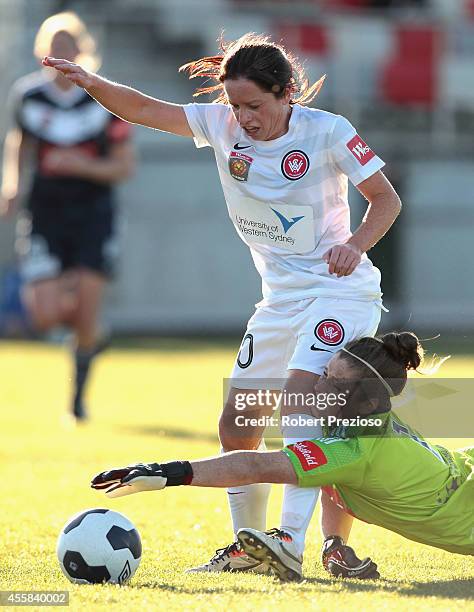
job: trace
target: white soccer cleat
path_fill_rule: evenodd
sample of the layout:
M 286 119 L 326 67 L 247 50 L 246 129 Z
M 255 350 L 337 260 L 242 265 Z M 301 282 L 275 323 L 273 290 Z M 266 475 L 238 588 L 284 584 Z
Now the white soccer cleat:
M 280 580 L 287 582 L 298 582 L 302 580 L 302 558 L 298 553 L 290 535 L 279 529 L 272 529 L 266 532 L 262 532 L 251 528 L 243 528 L 238 531 L 237 535 L 238 541 L 247 555 L 253 559 L 260 562 L 274 572 Z
M 224 548 L 217 550 L 215 554 L 208 563 L 192 568 L 186 570 L 186 573 L 213 572 L 241 572 L 270 573 L 270 568 L 248 556 L 241 548 L 238 542 L 234 542 Z

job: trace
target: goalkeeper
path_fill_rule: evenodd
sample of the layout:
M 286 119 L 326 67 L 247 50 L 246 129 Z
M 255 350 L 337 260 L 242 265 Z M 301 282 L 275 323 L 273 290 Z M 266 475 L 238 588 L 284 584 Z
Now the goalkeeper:
M 409 332 L 387 334 L 380 339 L 367 337 L 351 342 L 333 356 L 328 364 L 326 374 L 316 384 L 317 393 L 346 393 L 346 404 L 338 407 L 337 417 L 369 416 L 380 423 L 374 428 L 352 427 L 330 431 L 327 437 L 298 442 L 278 451 L 236 451 L 210 459 L 133 465 L 100 473 L 92 481 L 92 488 L 103 489 L 111 498 L 141 491 L 162 489 L 167 486 L 186 485 L 206 487 L 228 487 L 260 482 L 293 484 L 302 487 L 324 487 L 345 511 L 362 520 L 386 528 L 412 540 L 456 553 L 474 555 L 474 447 L 453 451 L 430 444 L 391 413 L 390 398 L 401 393 L 406 383 L 408 369 L 418 369 L 423 356 L 423 350 L 416 336 Z M 243 527 L 238 533 L 238 546 L 259 564 L 271 568 L 283 580 L 299 580 L 302 576 L 302 554 L 290 530 L 283 527 L 265 532 Z M 335 576 L 378 578 L 377 566 L 369 559 L 360 560 L 338 536 L 326 538 L 323 548 L 323 564 Z

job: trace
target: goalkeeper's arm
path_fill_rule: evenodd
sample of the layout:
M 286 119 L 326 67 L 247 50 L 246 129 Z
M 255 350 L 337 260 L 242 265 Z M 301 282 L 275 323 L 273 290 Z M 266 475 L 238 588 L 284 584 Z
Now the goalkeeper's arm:
M 136 464 L 104 471 L 95 476 L 91 483 L 92 488 L 105 491 L 108 497 L 117 497 L 143 491 L 159 490 L 169 486 L 188 485 L 204 487 L 229 487 L 263 482 L 284 484 L 297 484 L 296 474 L 289 458 L 281 451 L 235 451 L 217 457 L 189 462 L 185 461 L 176 461 L 165 463 Z

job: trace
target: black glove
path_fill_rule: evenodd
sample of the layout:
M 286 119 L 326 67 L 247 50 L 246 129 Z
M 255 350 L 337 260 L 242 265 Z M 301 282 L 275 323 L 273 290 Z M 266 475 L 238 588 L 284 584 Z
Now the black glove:
M 377 565 L 369 558 L 359 559 L 352 548 L 344 544 L 342 538 L 338 536 L 328 536 L 324 542 L 322 552 L 322 560 L 324 568 L 333 576 L 338 577 L 364 579 L 377 579 L 381 577 L 377 569 Z
M 100 473 L 93 478 L 91 482 L 91 487 L 98 490 L 105 490 L 107 497 L 119 497 L 143 491 L 158 490 L 163 489 L 167 483 L 167 478 L 163 473 L 162 466 L 156 463 L 148 464 L 139 463 L 121 468 L 115 468 Z

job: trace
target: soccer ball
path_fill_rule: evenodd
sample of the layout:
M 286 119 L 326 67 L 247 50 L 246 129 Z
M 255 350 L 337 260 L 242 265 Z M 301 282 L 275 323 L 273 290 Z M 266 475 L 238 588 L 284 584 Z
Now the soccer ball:
M 108 509 L 97 508 L 83 511 L 75 515 L 66 523 L 59 536 L 57 546 L 57 555 L 62 571 L 71 582 L 80 584 L 95 583 L 114 583 L 123 584 L 133 576 L 139 565 L 142 551 L 141 540 L 138 532 L 134 526 L 126 517 L 119 513 Z

